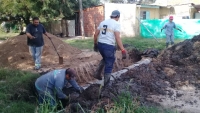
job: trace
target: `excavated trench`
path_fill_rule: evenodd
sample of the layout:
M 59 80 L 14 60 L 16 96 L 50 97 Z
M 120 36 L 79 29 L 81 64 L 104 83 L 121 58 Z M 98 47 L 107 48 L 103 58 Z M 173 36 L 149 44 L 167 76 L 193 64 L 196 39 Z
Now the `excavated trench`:
M 149 49 L 142 53 L 134 50 L 129 52 L 129 58 L 127 64 L 120 60 L 120 56 L 117 61 L 116 59 L 115 67 L 110 87 L 101 87 L 101 82 L 96 82 L 88 83 L 89 81 L 93 81 L 92 73 L 95 71 L 95 67 L 91 72 L 86 71 L 92 67 L 86 63 L 82 66 L 86 68 L 76 70 L 83 72 L 81 74 L 90 75 L 89 79 L 79 77 L 78 80 L 83 85 L 88 84 L 84 92 L 81 94 L 76 93 L 72 88 L 64 88 L 63 91 L 68 95 L 70 95 L 70 100 L 65 103 L 67 112 L 74 113 L 82 113 L 82 109 L 87 112 L 88 111 L 90 112 L 95 111 L 99 108 L 103 108 L 105 111 L 109 109 L 108 106 L 111 106 L 114 100 L 122 93 L 128 91 L 141 105 L 150 106 L 155 105 L 160 106 L 166 108 L 177 110 L 178 113 L 198 113 L 200 110 L 200 103 L 199 99 L 200 93 L 200 84 L 199 80 L 200 70 L 200 50 L 199 52 L 200 45 L 200 35 L 193 38 L 194 39 L 186 40 L 174 45 L 171 47 L 164 50 L 158 55 L 158 51 L 153 49 Z M 99 61 L 97 61 L 93 64 L 97 65 Z M 83 83 L 79 80 L 83 79 Z M 145 56 L 142 59 L 141 55 Z M 128 68 L 123 68 L 128 66 Z
M 83 86 L 90 84 L 96 80 L 93 76 L 94 73 L 100 60 L 101 60 L 101 57 L 99 57 L 99 53 L 97 53 L 89 51 L 84 51 L 77 55 L 76 55 L 74 59 L 80 59 L 81 61 L 85 61 L 83 60 L 86 59 L 90 58 L 90 60 L 89 62 L 80 62 L 79 65 L 77 65 L 73 67 L 70 68 L 73 68 L 78 74 L 78 76 L 76 78 L 77 82 Z M 122 60 L 121 57 L 121 53 L 119 52 L 116 53 L 116 60 L 114 64 L 114 67 L 113 72 L 119 71 L 120 70 L 132 64 L 137 61 L 141 60 L 141 53 L 136 49 L 132 49 L 128 51 L 128 57 L 126 60 Z M 16 89 L 16 93 L 12 95 L 10 99 L 13 100 L 23 100 L 31 102 L 35 102 L 36 98 L 35 97 L 37 96 L 36 91 L 34 85 L 34 83 L 37 77 L 35 77 L 29 84 L 30 87 L 27 89 Z M 44 74 L 54 69 L 56 67 L 51 67 L 45 68 L 45 67 L 41 70 L 39 70 L 40 75 Z M 69 94 L 69 92 L 73 93 L 73 89 L 70 88 L 70 90 L 68 89 L 64 89 L 65 93 L 68 94 Z M 95 56 L 99 58 L 100 59 L 96 60 Z M 91 59 L 95 58 L 92 61 Z M 61 66 L 60 68 L 62 68 Z M 76 93 L 75 95 L 77 95 Z M 77 61 L 76 62 L 77 64 Z M 68 91 L 65 91 L 66 90 Z
M 101 87 L 101 82 L 97 82 L 94 84 L 89 85 L 83 93 L 79 95 L 76 93 L 70 93 L 71 98 L 69 102 L 67 107 L 68 112 L 75 113 L 82 113 L 80 106 L 86 111 L 90 112 L 95 111 L 99 108 L 103 108 L 105 111 L 108 110 L 108 106 L 112 106 L 113 101 L 121 94 L 128 91 L 141 105 L 150 106 L 155 105 L 176 111 L 179 113 L 199 113 L 200 109 L 200 102 L 199 98 L 200 94 L 200 84 L 199 80 L 200 70 L 200 53 L 199 49 L 200 41 L 200 35 L 193 38 L 194 39 L 186 40 L 174 45 L 171 47 L 164 50 L 159 54 L 157 58 L 152 58 L 150 63 L 150 60 L 144 58 L 139 62 L 136 63 L 128 68 L 118 72 L 113 73 L 114 78 L 110 87 Z M 144 52 L 149 54 L 143 56 L 155 57 L 157 52 L 153 51 L 153 49 L 151 49 Z M 67 95 L 68 90 L 64 88 L 64 91 Z M 119 72 L 121 76 L 118 76 Z M 147 60 L 147 63 L 144 62 Z

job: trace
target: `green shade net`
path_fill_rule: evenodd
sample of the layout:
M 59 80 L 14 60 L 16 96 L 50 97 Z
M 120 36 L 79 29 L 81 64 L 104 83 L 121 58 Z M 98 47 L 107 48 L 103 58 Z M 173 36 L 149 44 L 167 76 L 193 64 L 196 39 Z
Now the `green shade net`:
M 177 19 L 177 20 L 175 19 L 174 21 L 176 25 L 176 27 L 180 28 L 182 31 L 183 32 L 177 31 L 179 30 L 174 29 L 174 33 L 175 37 L 174 35 L 175 38 L 184 39 L 191 39 L 193 36 L 198 35 L 200 34 L 200 20 L 198 19 Z M 167 37 L 165 35 L 165 28 L 161 33 L 161 28 L 166 24 L 164 23 L 168 22 L 168 19 L 156 19 L 154 20 L 141 20 L 140 29 L 141 30 L 140 35 L 145 38 L 153 38 L 152 34 L 157 38 L 163 38 Z M 151 32 L 150 34 L 148 31 L 148 30 Z M 145 27 L 146 25 L 146 29 Z

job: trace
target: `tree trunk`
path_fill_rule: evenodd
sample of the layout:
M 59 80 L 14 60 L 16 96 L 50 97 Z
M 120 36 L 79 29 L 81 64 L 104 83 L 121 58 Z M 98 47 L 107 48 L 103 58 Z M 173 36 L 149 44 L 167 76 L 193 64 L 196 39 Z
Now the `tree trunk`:
M 21 17 L 26 25 L 26 27 L 29 23 L 30 25 L 30 16 L 28 17 L 22 17 L 24 16 Z
M 81 31 L 82 39 L 85 39 L 84 29 L 83 16 L 82 2 L 82 0 L 79 0 L 79 5 L 80 15 L 80 19 L 79 17 L 81 26 Z
M 66 37 L 70 36 L 69 35 L 68 26 L 68 20 L 65 19 L 66 32 Z

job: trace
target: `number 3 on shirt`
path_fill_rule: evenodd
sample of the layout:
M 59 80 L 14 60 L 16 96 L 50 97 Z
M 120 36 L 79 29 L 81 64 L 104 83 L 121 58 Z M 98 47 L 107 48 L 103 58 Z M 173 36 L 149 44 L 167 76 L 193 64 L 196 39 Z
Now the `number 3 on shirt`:
M 106 35 L 104 34 L 106 34 L 107 26 L 108 25 L 103 25 L 103 29 L 102 34 Z

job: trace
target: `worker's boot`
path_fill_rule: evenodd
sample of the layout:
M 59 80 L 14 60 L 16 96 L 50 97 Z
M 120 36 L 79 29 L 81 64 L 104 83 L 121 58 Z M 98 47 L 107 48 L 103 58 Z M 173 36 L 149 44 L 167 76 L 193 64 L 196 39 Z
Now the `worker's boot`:
M 101 74 L 105 65 L 104 61 L 102 60 L 101 60 L 94 74 L 94 78 L 99 79 L 97 80 L 102 80 Z
M 109 86 L 111 73 L 106 73 L 108 74 L 104 74 L 104 87 Z
M 175 44 L 173 43 L 175 42 L 171 42 L 171 45 Z
M 168 48 L 169 44 L 170 43 L 166 43 L 166 48 Z

